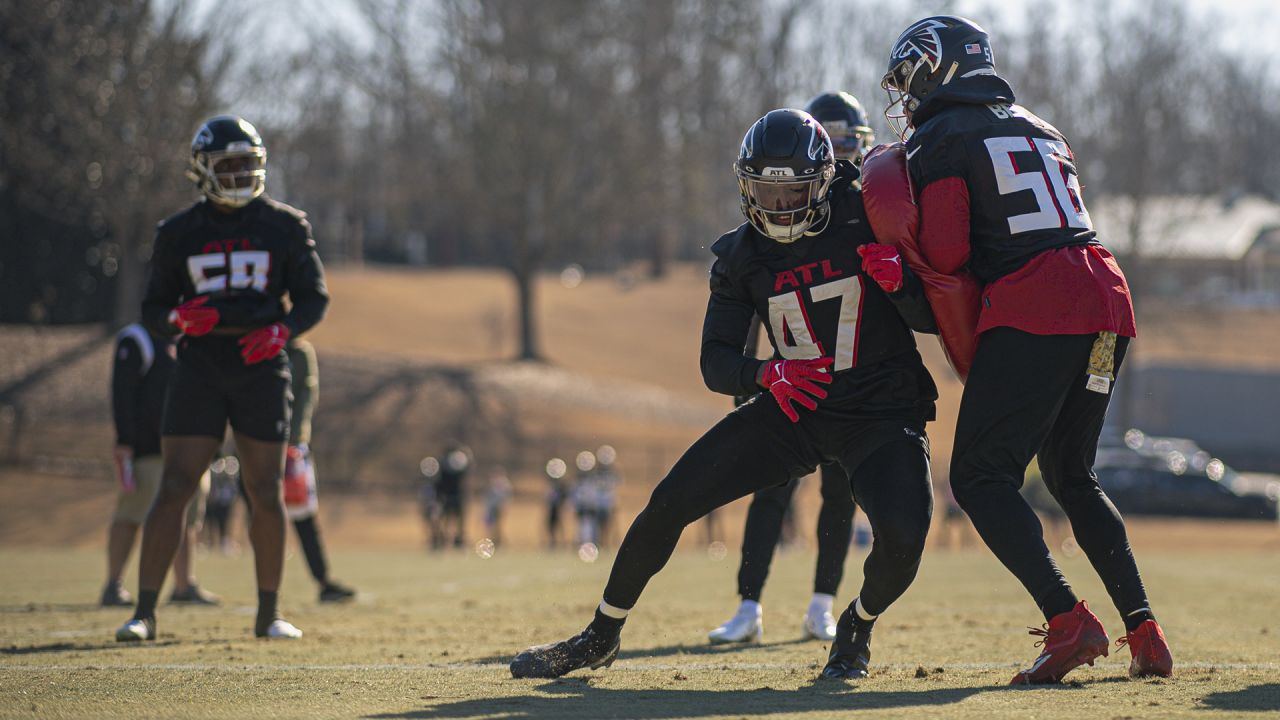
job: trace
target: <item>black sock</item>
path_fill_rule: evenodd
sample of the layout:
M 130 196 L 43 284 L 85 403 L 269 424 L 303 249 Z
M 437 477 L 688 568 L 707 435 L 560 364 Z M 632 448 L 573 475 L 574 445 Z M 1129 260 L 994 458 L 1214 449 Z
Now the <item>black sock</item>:
M 601 636 L 610 638 L 618 636 L 625 622 L 626 618 L 613 618 L 605 615 L 597 608 L 594 618 L 588 627 Z
M 1148 620 L 1155 620 L 1154 615 L 1149 608 L 1144 607 L 1136 611 L 1129 613 L 1124 616 L 1124 621 L 1127 632 L 1132 632 L 1138 628 L 1141 624 Z
M 255 634 L 260 635 L 265 635 L 270 624 L 278 618 L 277 603 L 278 593 L 274 591 L 259 591 L 258 595 L 259 597 L 257 617 L 255 624 Z
M 323 547 L 321 543 L 319 529 L 315 521 L 315 516 L 293 521 L 293 522 L 310 571 L 315 581 L 323 586 L 328 584 L 327 564 Z
M 1047 621 L 1058 615 L 1073 610 L 1079 601 L 1070 586 L 1062 585 L 1054 589 L 1038 603 Z
M 134 616 L 135 619 L 154 619 L 159 592 L 158 590 L 141 590 L 140 588 Z

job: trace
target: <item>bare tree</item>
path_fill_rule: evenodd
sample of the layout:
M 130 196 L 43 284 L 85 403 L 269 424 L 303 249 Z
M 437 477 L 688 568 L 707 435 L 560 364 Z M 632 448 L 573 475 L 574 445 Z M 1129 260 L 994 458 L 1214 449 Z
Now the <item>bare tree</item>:
M 198 122 L 214 105 L 216 91 L 226 60 L 215 56 L 215 27 L 193 34 L 186 22 L 188 10 L 184 3 L 172 4 L 161 16 L 144 0 L 114 0 L 89 6 L 16 0 L 0 18 L 0 31 L 6 51 L 0 59 L 0 76 L 5 77 L 0 139 L 6 176 L 18 180 L 0 183 L 15 211 L 86 229 L 98 240 L 78 257 L 65 258 L 81 269 L 79 289 L 86 291 L 98 282 L 114 283 L 112 321 L 121 325 L 137 316 L 153 225 L 189 194 L 190 185 L 182 180 L 182 148 Z M 43 298 L 51 305 L 67 301 L 55 295 Z

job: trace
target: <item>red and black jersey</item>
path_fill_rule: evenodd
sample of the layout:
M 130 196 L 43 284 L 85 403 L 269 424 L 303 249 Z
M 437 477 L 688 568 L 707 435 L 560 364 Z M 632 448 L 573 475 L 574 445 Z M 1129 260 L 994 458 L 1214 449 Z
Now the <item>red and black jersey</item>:
M 932 419 L 937 390 L 918 353 L 911 329 L 935 333 L 933 318 L 917 278 L 906 270 L 903 289 L 890 296 L 862 271 L 857 246 L 876 241 L 865 216 L 860 191 L 845 181 L 832 192 L 831 217 L 822 233 L 787 244 L 778 243 L 745 224 L 718 239 L 710 248 L 717 257 L 710 274 L 710 297 L 703 328 L 701 367 L 708 388 L 729 395 L 749 395 L 760 391 L 755 379 L 762 361 L 742 354 L 753 316 L 760 317 L 777 356 L 788 359 L 832 358 L 834 375 L 827 399 L 819 401 L 819 412 L 854 418 L 898 417 L 915 420 Z
M 1081 196 L 1074 157 L 1066 140 L 1055 128 L 1018 105 L 956 104 L 929 119 L 907 141 L 908 170 L 914 187 L 921 191 L 937 181 L 952 177 L 963 180 L 968 192 L 970 216 L 970 245 L 969 270 L 987 284 L 1018 269 L 1035 255 L 1052 248 L 1093 243 L 1096 235 Z
M 906 145 L 908 172 L 918 195 L 921 220 L 918 245 L 932 268 L 949 275 L 965 267 L 986 285 L 977 332 L 1002 325 L 1037 334 L 1085 334 L 1107 330 L 1128 336 L 1135 335 L 1131 301 L 1125 278 L 1114 258 L 1099 242 L 1083 199 L 1073 152 L 1059 130 L 1018 105 L 954 103 L 933 114 L 911 135 Z
M 323 316 L 329 300 L 322 268 L 304 212 L 262 196 L 232 213 L 223 213 L 202 200 L 158 225 L 149 283 L 143 303 L 143 321 L 152 331 L 169 336 L 178 332 L 167 320 L 171 309 L 198 296 L 209 296 L 208 306 L 218 309 L 220 317 L 215 333 L 244 332 L 282 320 L 294 337 L 313 327 Z M 286 314 L 283 299 L 287 294 L 291 307 Z

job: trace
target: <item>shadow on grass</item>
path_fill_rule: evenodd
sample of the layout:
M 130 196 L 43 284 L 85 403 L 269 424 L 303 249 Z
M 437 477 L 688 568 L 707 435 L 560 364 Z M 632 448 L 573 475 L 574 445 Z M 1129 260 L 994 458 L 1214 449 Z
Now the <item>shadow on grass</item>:
M 679 644 L 632 650 L 622 649 L 619 653 L 619 659 L 652 658 L 674 656 L 717 656 L 734 654 L 745 650 L 762 651 L 809 643 L 814 644 L 814 662 L 825 662 L 827 655 L 826 644 L 812 640 L 798 638 L 790 640 L 760 644 L 732 644 L 712 645 L 708 643 L 690 644 Z M 461 661 L 470 664 L 482 665 L 495 663 L 508 664 L 523 648 L 505 654 L 471 658 Z
M 26 613 L 49 612 L 86 612 L 104 609 L 116 611 L 121 608 L 104 608 L 97 603 L 36 603 L 32 602 L 13 605 L 0 605 L 0 613 Z
M 552 681 L 537 688 L 552 695 L 529 695 L 517 697 L 474 699 L 445 703 L 398 713 L 385 713 L 365 716 L 369 718 L 407 719 L 498 718 L 505 720 L 520 720 L 592 718 L 655 719 L 712 716 L 762 716 L 819 711 L 844 712 L 862 709 L 883 709 L 951 705 L 990 688 L 940 688 L 915 691 L 859 691 L 854 684 L 818 680 L 811 686 L 792 691 L 763 687 L 752 690 L 717 691 L 668 689 L 607 689 L 591 687 L 585 678 Z
M 13 646 L 6 648 L 0 648 L 0 655 L 24 655 L 54 653 L 109 650 L 118 650 L 122 648 L 137 647 L 153 648 L 179 644 L 182 641 L 175 640 L 164 640 L 150 641 L 144 645 L 137 643 L 121 643 L 111 642 L 96 644 L 59 642 L 40 645 L 22 646 Z
M 1214 693 L 1205 696 L 1201 701 L 1202 709 L 1245 711 L 1275 711 L 1280 709 L 1280 683 L 1269 683 L 1252 686 L 1241 690 Z

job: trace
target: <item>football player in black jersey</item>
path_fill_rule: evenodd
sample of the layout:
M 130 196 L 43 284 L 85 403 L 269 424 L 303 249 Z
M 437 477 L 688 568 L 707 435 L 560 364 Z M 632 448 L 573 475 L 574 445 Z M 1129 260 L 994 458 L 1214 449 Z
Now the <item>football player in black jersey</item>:
M 297 638 L 302 632 L 279 616 L 276 599 L 284 562 L 285 521 L 281 484 L 290 416 L 290 372 L 284 349 L 289 338 L 304 333 L 321 319 L 329 302 L 323 272 L 304 213 L 264 196 L 266 148 L 254 127 L 237 116 L 217 116 L 203 123 L 192 142 L 188 173 L 205 198 L 158 225 L 150 276 L 142 310 L 144 324 L 156 334 L 179 335 L 177 365 L 169 384 L 162 423 L 163 479 L 145 524 L 142 545 L 138 602 L 134 617 L 117 631 L 117 641 L 155 640 L 155 603 L 181 534 L 183 508 L 221 444 L 228 422 L 234 432 L 244 486 L 251 506 L 250 538 L 254 549 L 259 602 L 254 632 L 257 637 Z
M 607 666 L 617 657 L 621 627 L 649 579 L 666 564 L 684 528 L 711 510 L 760 489 L 809 474 L 822 462 L 837 462 L 854 480 L 853 490 L 875 530 L 875 542 L 866 563 L 861 593 L 840 617 L 824 676 L 853 679 L 866 676 L 872 623 L 914 580 L 933 509 L 925 423 L 933 417 L 936 389 L 917 352 L 911 328 L 932 331 L 933 319 L 916 277 L 904 269 L 892 248 L 876 244 L 868 225 L 853 164 L 835 160 L 831 142 L 820 125 L 804 111 L 783 108 L 766 114 L 746 132 L 735 166 L 746 223 L 715 241 L 700 364 L 708 388 L 727 395 L 757 395 L 724 418 L 686 451 L 656 489 L 621 544 L 599 606 L 589 627 L 569 640 L 527 649 L 510 663 L 513 677 L 556 677 L 580 668 Z M 766 331 L 778 358 L 763 361 L 743 355 L 745 340 L 754 315 L 766 318 Z
M 1136 327 L 1127 283 L 1116 261 L 1099 241 L 1084 203 L 1072 148 L 1058 130 L 1016 103 L 1011 86 L 997 74 L 987 33 L 969 20 L 939 15 L 912 24 L 894 43 L 883 83 L 892 100 L 885 116 L 905 122 L 907 173 L 920 199 L 919 247 L 931 269 L 949 275 L 967 268 L 984 286 L 977 328 L 978 341 L 960 407 L 950 478 L 954 495 L 992 551 L 1034 597 L 1046 620 L 1039 658 L 1012 678 L 1015 684 L 1056 682 L 1072 669 L 1108 653 L 1108 638 L 1099 620 L 1075 594 L 1048 552 L 1038 518 L 1018 491 L 1032 456 L 1037 456 L 1045 484 L 1070 519 L 1075 538 L 1095 568 L 1124 620 L 1133 676 L 1169 676 L 1173 662 L 1162 631 L 1155 620 L 1119 514 L 1099 486 L 1092 467 L 1112 386 Z
M 710 643 L 759 642 L 763 636 L 763 610 L 760 599 L 787 512 L 799 480 L 791 481 L 755 492 L 746 516 L 737 581 L 740 604 L 730 619 L 709 633 Z M 834 639 L 836 622 L 832 610 L 851 540 L 853 520 L 856 508 L 844 470 L 836 463 L 823 463 L 819 469 L 822 503 L 816 526 L 818 548 L 812 597 L 801 624 L 803 637 L 827 641 Z M 846 92 L 825 92 L 811 99 L 803 109 L 818 121 L 831 139 L 836 157 L 858 166 L 875 139 L 865 111 L 858 99 Z M 754 358 L 760 319 L 755 317 L 745 351 Z M 734 398 L 738 404 L 746 398 Z

